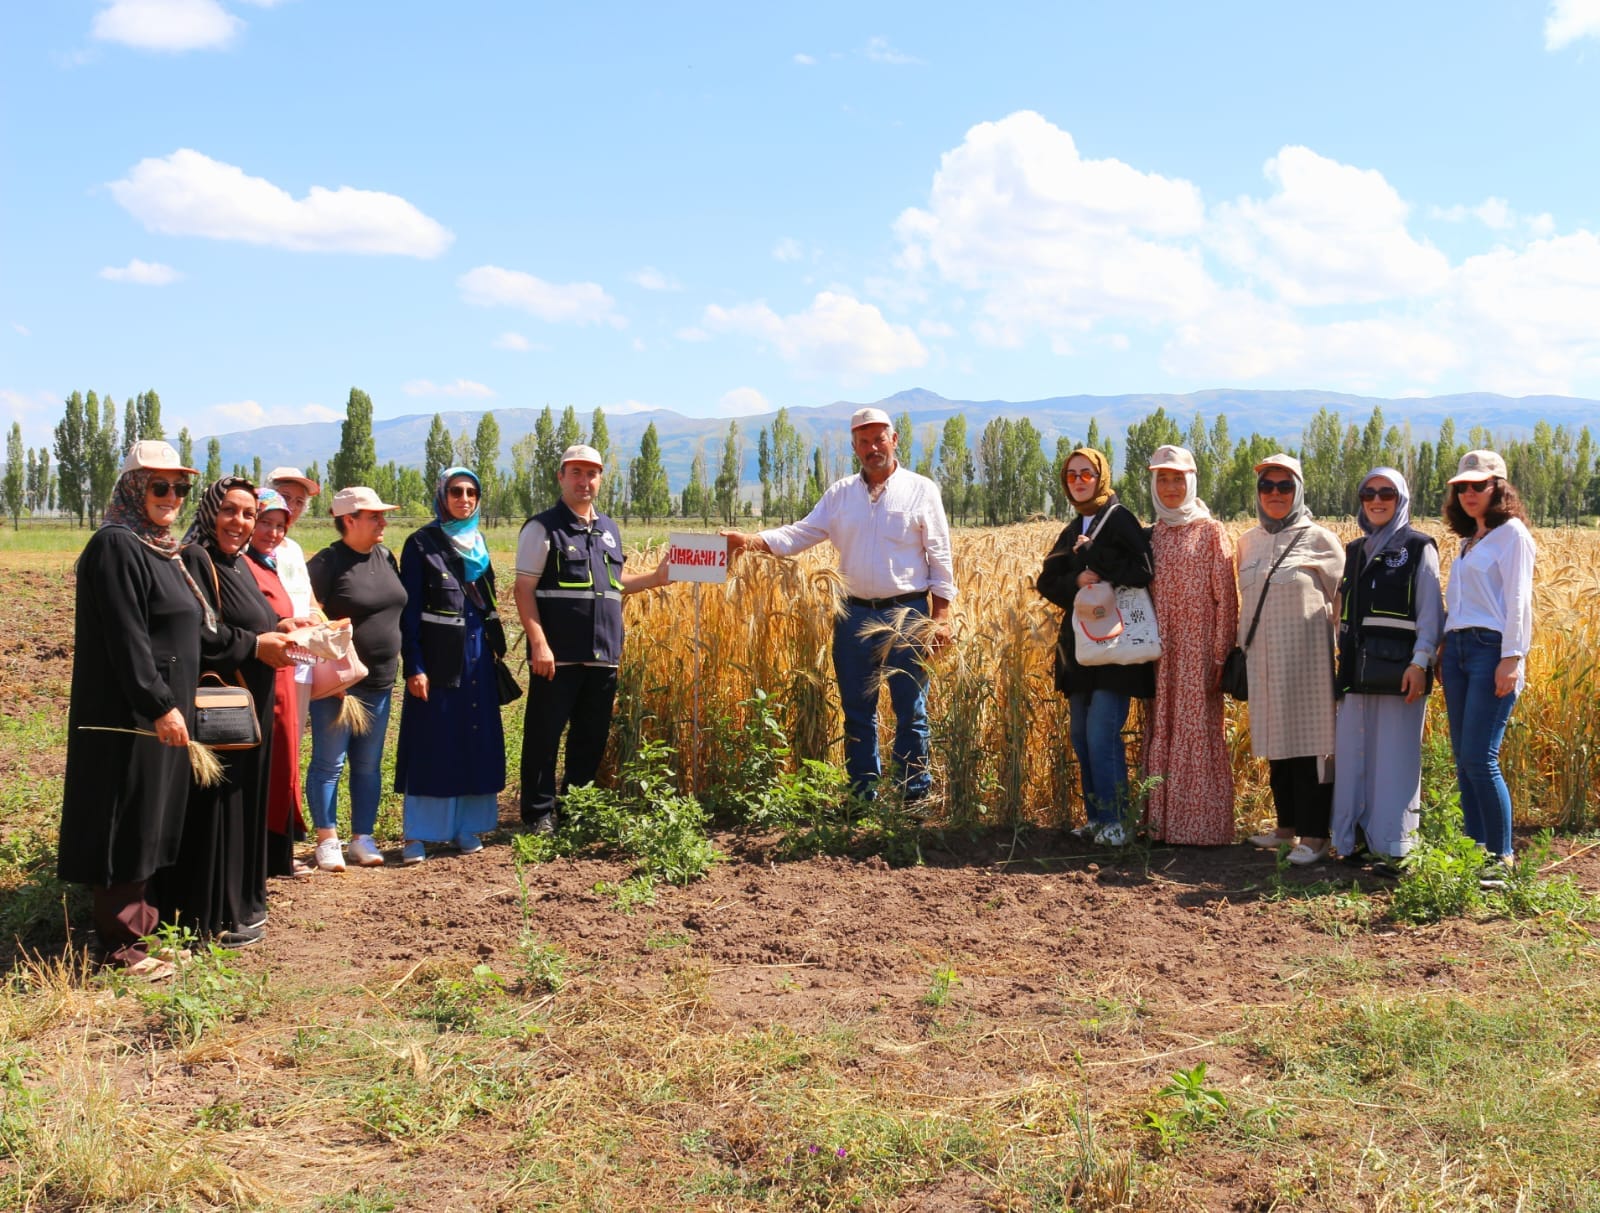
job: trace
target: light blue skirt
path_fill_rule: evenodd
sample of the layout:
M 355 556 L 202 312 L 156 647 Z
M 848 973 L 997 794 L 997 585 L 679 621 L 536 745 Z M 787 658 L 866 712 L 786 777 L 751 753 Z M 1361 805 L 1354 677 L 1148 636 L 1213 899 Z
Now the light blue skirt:
M 491 793 L 450 797 L 427 796 L 407 793 L 403 801 L 404 838 L 427 842 L 450 842 L 462 834 L 479 834 L 498 828 L 497 796 Z

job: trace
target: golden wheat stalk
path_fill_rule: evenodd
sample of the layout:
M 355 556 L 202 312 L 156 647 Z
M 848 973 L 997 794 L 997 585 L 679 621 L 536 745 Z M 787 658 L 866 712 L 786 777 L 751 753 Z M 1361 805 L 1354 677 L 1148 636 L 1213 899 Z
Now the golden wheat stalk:
M 348 727 L 354 735 L 365 735 L 371 731 L 373 724 L 373 717 L 367 706 L 353 695 L 345 694 L 341 699 L 341 703 L 336 722 L 341 727 Z
M 187 744 L 193 779 L 199 786 L 209 788 L 219 786 L 224 782 L 224 768 L 212 749 L 207 745 L 190 739 Z M 80 731 L 102 731 L 157 738 L 157 734 L 148 730 L 121 728 L 102 726 L 79 726 Z

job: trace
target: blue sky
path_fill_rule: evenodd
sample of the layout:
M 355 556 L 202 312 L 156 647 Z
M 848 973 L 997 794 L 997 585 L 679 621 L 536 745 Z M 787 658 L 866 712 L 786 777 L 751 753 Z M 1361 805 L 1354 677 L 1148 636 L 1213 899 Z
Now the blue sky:
M 1313 387 L 1393 395 L 1469 392 L 1600 394 L 1600 0 L 1484 0 L 1480 3 L 859 5 L 427 3 L 416 0 L 56 0 L 6 6 L 0 21 L 0 423 L 21 420 L 30 446 L 44 442 L 68 391 L 161 392 L 166 422 L 199 435 L 339 415 L 351 384 L 370 392 L 379 415 L 565 404 L 729 416 L 926 387 L 950 397 L 1023 400 L 1061 394 Z

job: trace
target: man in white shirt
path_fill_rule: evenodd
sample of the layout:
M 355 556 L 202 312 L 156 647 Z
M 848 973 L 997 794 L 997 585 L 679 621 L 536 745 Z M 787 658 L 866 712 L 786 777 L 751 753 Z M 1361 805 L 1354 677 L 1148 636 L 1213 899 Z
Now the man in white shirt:
M 886 412 L 864 407 L 852 416 L 850 437 L 862 471 L 835 482 L 806 517 L 793 524 L 752 534 L 726 529 L 730 555 L 748 548 L 787 557 L 829 539 L 839 554 L 839 570 L 848 591 L 843 612 L 834 625 L 833 657 L 845 721 L 846 768 L 855 791 L 870 798 L 881 772 L 877 733 L 878 688 L 886 682 L 897 722 L 892 754 L 907 801 L 921 800 L 929 791 L 926 659 L 950 644 L 949 611 L 956 593 L 949 528 L 937 485 L 897 463 L 897 437 Z M 897 623 L 908 612 L 932 620 L 925 639 L 885 646 L 881 635 L 862 637 L 862 627 Z
M 278 575 L 293 605 L 295 614 L 303 617 L 310 613 L 314 601 L 303 548 L 287 533 L 274 553 Z M 320 486 L 297 467 L 276 467 L 269 473 L 268 482 L 284 499 L 289 511 L 289 526 L 291 530 L 305 510 L 311 498 L 320 494 Z M 312 667 L 308 664 L 300 664 L 294 669 L 301 729 L 306 727 L 311 697 Z

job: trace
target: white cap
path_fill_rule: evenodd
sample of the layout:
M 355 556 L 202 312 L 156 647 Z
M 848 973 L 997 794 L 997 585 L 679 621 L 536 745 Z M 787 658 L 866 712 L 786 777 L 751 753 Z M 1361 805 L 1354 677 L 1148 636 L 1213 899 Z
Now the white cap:
M 1469 481 L 1480 481 L 1492 476 L 1508 480 L 1506 463 L 1501 455 L 1494 451 L 1481 449 L 1469 451 L 1461 457 L 1456 475 L 1447 482 L 1453 484 Z
M 858 410 L 851 416 L 851 431 L 867 426 L 880 424 L 892 426 L 892 421 L 886 412 L 876 407 L 865 407 Z
M 588 463 L 604 469 L 603 460 L 598 451 L 590 445 L 582 444 L 574 444 L 565 449 L 561 459 L 561 468 L 572 462 Z
M 1147 466 L 1149 470 L 1174 470 L 1187 473 L 1197 471 L 1196 459 L 1189 450 L 1180 446 L 1168 444 L 1158 447 L 1153 453 Z
M 374 490 L 364 485 L 340 489 L 332 498 L 331 511 L 334 516 L 347 516 L 360 510 L 383 511 L 390 511 L 398 509 L 398 505 L 384 504 Z
M 316 496 L 320 494 L 321 488 L 319 484 L 308 477 L 303 470 L 297 467 L 282 466 L 273 469 L 266 478 L 268 484 L 274 484 L 280 482 L 292 482 L 304 486 L 309 496 Z
M 132 444 L 125 456 L 120 469 L 121 473 L 142 469 L 182 472 L 197 475 L 198 469 L 183 466 L 176 450 L 167 442 L 160 440 L 142 440 Z
M 1292 472 L 1296 479 L 1304 481 L 1303 470 L 1300 460 L 1286 453 L 1279 452 L 1255 464 L 1253 471 L 1258 474 L 1268 467 L 1280 467 Z

